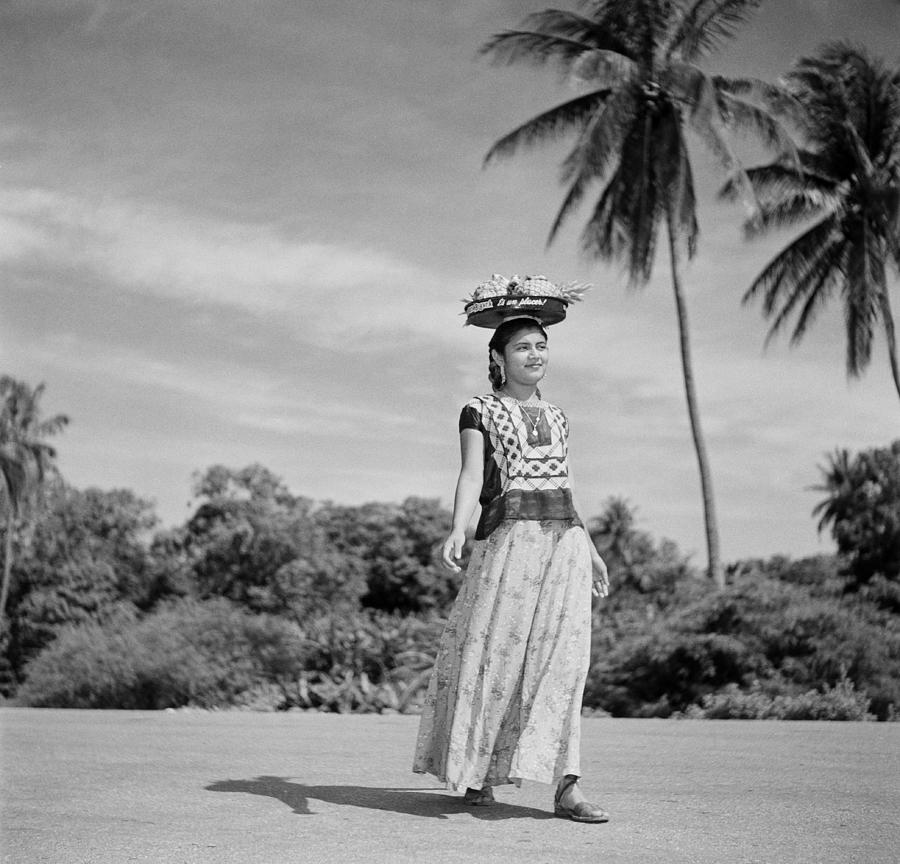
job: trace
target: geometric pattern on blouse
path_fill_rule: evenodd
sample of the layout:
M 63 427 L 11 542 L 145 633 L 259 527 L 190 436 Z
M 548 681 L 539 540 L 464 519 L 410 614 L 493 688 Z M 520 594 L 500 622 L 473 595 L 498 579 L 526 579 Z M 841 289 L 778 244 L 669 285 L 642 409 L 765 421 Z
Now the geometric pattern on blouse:
M 567 462 L 568 422 L 562 410 L 548 403 L 540 403 L 549 432 L 549 443 L 530 444 L 528 436 L 529 423 L 517 401 L 508 397 L 502 398 L 492 394 L 475 401 L 480 402 L 482 422 L 488 434 L 495 461 L 501 475 L 501 495 L 514 489 L 530 491 L 569 489 Z

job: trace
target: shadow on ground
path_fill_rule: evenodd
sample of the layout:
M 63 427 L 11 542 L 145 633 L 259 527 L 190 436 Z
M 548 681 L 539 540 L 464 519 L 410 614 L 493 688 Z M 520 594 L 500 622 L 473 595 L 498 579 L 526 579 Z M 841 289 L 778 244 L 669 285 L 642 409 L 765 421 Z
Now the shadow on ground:
M 217 781 L 205 787 L 206 791 L 238 793 L 265 796 L 280 800 L 299 815 L 314 815 L 315 811 L 310 809 L 310 800 L 425 817 L 444 819 L 449 815 L 464 813 L 483 820 L 498 820 L 519 818 L 540 819 L 554 818 L 552 812 L 498 802 L 490 806 L 474 807 L 463 802 L 462 798 L 435 791 L 419 789 L 366 787 L 350 785 L 308 785 L 273 776 L 260 776 L 252 779 Z

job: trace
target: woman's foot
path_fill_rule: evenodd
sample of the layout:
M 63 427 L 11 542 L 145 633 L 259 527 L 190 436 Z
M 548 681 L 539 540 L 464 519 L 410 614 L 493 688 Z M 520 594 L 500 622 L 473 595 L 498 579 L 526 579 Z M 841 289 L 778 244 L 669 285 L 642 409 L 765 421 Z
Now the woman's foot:
M 577 822 L 600 823 L 609 821 L 609 814 L 601 807 L 586 800 L 578 784 L 578 777 L 574 775 L 567 775 L 559 782 L 554 800 L 554 814 L 562 818 L 567 818 Z
M 467 788 L 463 799 L 465 803 L 474 806 L 486 806 L 495 803 L 492 788 L 488 787 L 481 789 L 470 788 Z

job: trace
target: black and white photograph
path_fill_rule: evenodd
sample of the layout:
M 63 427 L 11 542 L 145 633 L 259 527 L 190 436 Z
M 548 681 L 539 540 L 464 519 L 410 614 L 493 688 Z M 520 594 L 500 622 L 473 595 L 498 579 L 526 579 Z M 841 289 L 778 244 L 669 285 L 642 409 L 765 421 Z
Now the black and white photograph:
M 0 0 L 0 863 L 19 864 L 602 862 L 617 864 L 897 864 L 900 828 L 900 0 L 247 0 Z

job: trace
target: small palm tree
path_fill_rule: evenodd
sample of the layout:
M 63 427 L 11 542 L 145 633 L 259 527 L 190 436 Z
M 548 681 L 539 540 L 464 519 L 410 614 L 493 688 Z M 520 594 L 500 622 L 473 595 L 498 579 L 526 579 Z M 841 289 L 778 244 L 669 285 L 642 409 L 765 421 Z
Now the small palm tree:
M 857 588 L 878 577 L 897 582 L 900 578 L 900 438 L 888 447 L 864 450 L 853 456 L 845 449 L 838 449 L 828 457 L 828 464 L 819 467 L 824 482 L 812 488 L 827 496 L 813 509 L 813 515 L 820 515 L 819 532 L 829 527 L 840 553 L 845 559 L 844 574 L 850 578 L 850 587 Z
M 557 63 L 583 90 L 578 96 L 531 119 L 493 144 L 485 162 L 514 155 L 519 149 L 574 134 L 575 142 L 562 164 L 561 181 L 568 189 L 549 233 L 548 244 L 595 184 L 601 190 L 582 234 L 582 250 L 591 257 L 625 260 L 631 285 L 644 285 L 650 280 L 660 228 L 665 226 L 676 305 L 682 366 L 689 418 L 699 469 L 704 510 L 709 574 L 720 585 L 724 583 L 711 477 L 699 416 L 691 355 L 687 312 L 680 274 L 682 256 L 694 257 L 698 238 L 695 189 L 686 139 L 687 127 L 694 129 L 740 185 L 742 173 L 724 134 L 732 123 L 755 130 L 772 147 L 791 147 L 788 136 L 759 100 L 781 96 L 779 90 L 749 79 L 729 80 L 703 72 L 696 63 L 727 39 L 758 5 L 760 0 L 601 0 L 584 5 L 585 14 L 551 9 L 528 17 L 519 30 L 500 32 L 481 49 L 498 62 Z
M 830 523 L 833 527 L 839 520 L 846 501 L 854 494 L 854 460 L 846 448 L 838 448 L 833 453 L 828 455 L 828 465 L 818 466 L 824 482 L 811 488 L 815 491 L 823 492 L 827 496 L 813 509 L 813 516 L 821 516 L 817 527 L 820 534 Z
M 795 313 L 791 344 L 800 342 L 821 308 L 836 294 L 843 302 L 846 333 L 846 364 L 849 377 L 859 377 L 869 365 L 877 324 L 883 326 L 894 385 L 900 397 L 900 370 L 888 280 L 890 268 L 900 269 L 900 68 L 892 71 L 860 49 L 842 41 L 825 45 L 816 57 L 800 59 L 785 79 L 786 92 L 804 110 L 801 128 L 805 141 L 796 163 L 787 164 L 781 159 L 746 171 L 760 202 L 760 212 L 744 226 L 748 236 L 756 236 L 771 229 L 813 222 L 758 275 L 743 298 L 745 303 L 761 297 L 764 316 L 772 321 L 768 339 L 774 337 Z M 734 184 L 726 184 L 723 194 L 735 194 Z
M 43 383 L 32 389 L 26 384 L 7 376 L 0 376 L 0 479 L 0 500 L 6 516 L 2 586 L 0 590 L 0 622 L 4 617 L 9 587 L 12 561 L 12 540 L 15 518 L 20 515 L 26 502 L 43 480 L 55 458 L 55 451 L 44 439 L 61 431 L 68 424 L 68 417 L 60 414 L 46 420 L 40 420 L 39 403 L 44 390 Z

